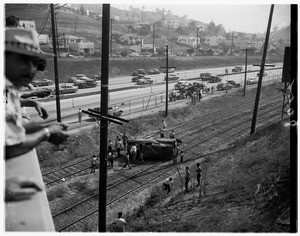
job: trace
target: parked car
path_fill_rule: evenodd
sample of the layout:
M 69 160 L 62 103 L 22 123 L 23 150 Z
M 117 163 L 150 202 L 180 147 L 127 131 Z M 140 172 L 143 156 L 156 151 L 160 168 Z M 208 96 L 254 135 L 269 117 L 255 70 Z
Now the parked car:
M 78 87 L 71 85 L 65 85 L 63 84 L 59 86 L 59 93 L 61 94 L 74 93 L 78 91 Z
M 170 81 L 174 80 L 178 80 L 179 78 L 179 76 L 175 74 L 168 74 L 168 80 Z M 166 81 L 166 77 L 165 75 L 165 79 Z
M 97 73 L 99 74 L 93 75 L 90 77 L 94 80 L 101 80 L 101 73 Z
M 83 74 L 77 74 L 74 76 L 78 79 L 88 81 L 94 82 L 95 80 L 96 79 L 92 79 Z
M 231 80 L 227 80 L 227 84 L 228 83 L 232 86 L 236 88 L 240 87 L 241 85 L 242 84 L 235 82 L 237 81 Z
M 190 83 L 189 81 L 178 81 L 174 86 L 175 89 L 178 90 L 182 89 L 188 86 Z
M 148 75 L 156 74 L 160 74 L 160 71 L 157 69 L 152 69 L 148 71 L 147 70 Z
M 246 83 L 247 85 L 256 84 L 258 83 L 258 78 L 254 77 L 250 78 L 249 77 L 246 81 Z
M 31 84 L 36 87 L 45 86 L 49 86 L 53 84 L 54 82 L 51 80 L 44 78 L 45 79 L 40 79 L 32 81 Z
M 232 72 L 239 72 L 243 70 L 243 67 L 241 66 L 235 66 L 232 70 Z
M 204 80 L 203 79 L 205 80 L 207 77 L 208 79 L 212 76 L 211 73 L 200 73 L 200 79 Z
M 138 85 L 149 84 L 151 84 L 155 81 L 149 78 L 143 77 L 145 78 L 138 79 L 137 82 Z
M 263 74 L 263 78 L 264 77 L 268 75 L 265 71 Z M 260 72 L 256 74 L 258 75 L 257 76 L 259 77 L 260 76 Z
M 233 87 L 228 83 L 219 83 L 216 88 L 217 88 L 218 91 L 227 90 L 231 89 Z
M 210 83 L 217 83 L 222 82 L 222 79 L 218 76 L 211 76 L 208 81 Z
M 75 77 L 70 77 L 68 80 L 68 82 L 72 83 L 76 83 L 83 82 L 85 81 Z
M 119 107 L 116 107 L 108 106 L 108 115 L 117 116 L 121 116 L 123 112 L 120 108 L 119 110 Z M 99 107 L 94 107 L 96 108 L 90 109 L 98 112 L 102 111 L 101 110 L 101 108 Z M 95 117 L 93 116 L 89 114 L 89 117 Z
M 173 68 L 168 68 L 168 74 L 169 73 L 174 73 L 175 71 L 175 69 Z M 165 68 L 163 71 L 163 73 L 166 73 L 167 71 Z
M 135 71 L 131 74 L 132 76 L 145 75 L 146 73 L 147 72 L 143 69 L 137 69 L 139 70 Z
M 128 53 L 128 57 L 140 57 L 140 55 L 138 53 L 134 52 L 129 54 Z

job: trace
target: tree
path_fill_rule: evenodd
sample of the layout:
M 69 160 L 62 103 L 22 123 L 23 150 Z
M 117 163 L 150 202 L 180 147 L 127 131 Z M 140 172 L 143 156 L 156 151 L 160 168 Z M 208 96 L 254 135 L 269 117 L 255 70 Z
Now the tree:
M 83 15 L 85 15 L 85 10 L 82 4 L 80 8 L 80 13 Z
M 145 25 L 142 25 L 142 26 L 138 33 L 139 35 L 144 36 L 150 34 L 151 34 L 151 25 L 147 25 L 149 24 Z
M 190 48 L 186 50 L 188 54 L 192 54 L 196 51 L 195 50 L 194 48 Z
M 176 29 L 176 33 L 180 34 L 181 35 L 188 35 L 189 31 L 185 28 L 181 26 L 180 26 Z

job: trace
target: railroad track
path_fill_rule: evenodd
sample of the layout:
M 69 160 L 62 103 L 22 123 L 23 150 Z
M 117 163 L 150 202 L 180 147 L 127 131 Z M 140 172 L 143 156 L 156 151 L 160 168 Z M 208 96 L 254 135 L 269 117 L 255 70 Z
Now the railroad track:
M 189 121 L 188 124 L 183 124 L 172 128 L 175 132 L 177 137 L 183 137 L 190 134 L 182 134 L 187 131 L 186 127 L 188 127 L 188 130 L 197 130 L 200 125 L 203 128 L 211 126 L 214 123 L 228 119 L 233 119 L 242 114 L 244 114 L 243 108 L 248 114 L 252 111 L 246 107 L 245 109 L 245 104 L 239 104 L 239 105 L 226 108 L 222 110 L 217 111 L 207 115 L 202 116 L 197 119 Z M 91 157 L 83 157 L 78 161 L 55 170 L 45 173 L 41 173 L 45 184 L 49 187 L 68 179 L 80 175 L 84 175 L 90 173 L 90 163 Z M 273 96 L 272 98 L 264 99 L 260 102 L 264 103 L 260 107 L 262 110 L 264 107 L 271 106 L 278 103 L 282 99 L 275 99 Z M 154 133 L 150 135 L 149 134 L 148 138 L 152 138 L 159 135 L 158 133 Z M 242 112 L 243 113 L 237 113 L 236 111 Z M 236 113 L 236 117 L 232 116 Z
M 251 119 L 251 113 L 244 114 L 243 122 L 238 122 L 238 119 L 233 119 L 227 118 L 228 121 L 232 121 L 224 126 L 221 120 L 210 125 L 206 129 L 210 127 L 220 125 L 221 128 L 210 129 L 212 130 L 204 136 L 202 134 L 200 139 L 199 131 L 203 132 L 203 127 L 199 126 L 198 132 L 194 132 L 191 139 L 196 141 L 192 142 L 188 138 L 182 142 L 190 144 L 184 146 L 184 151 L 192 153 L 194 149 L 196 154 L 188 155 L 190 157 L 184 161 L 186 162 L 202 157 L 199 153 L 203 154 L 213 148 L 217 148 L 221 144 L 231 142 L 236 138 L 242 136 L 249 130 Z M 160 163 L 147 166 L 143 170 L 128 176 L 124 175 L 122 180 L 118 180 L 113 183 L 108 183 L 107 196 L 107 205 L 113 204 L 141 188 L 145 188 L 149 183 L 170 175 L 181 163 L 176 164 L 168 163 L 161 164 Z M 95 193 L 88 198 L 83 200 L 78 203 L 68 207 L 63 211 L 53 214 L 53 220 L 58 231 L 72 231 L 83 227 L 85 219 L 92 217 L 96 217 L 96 213 L 98 209 L 93 210 L 87 213 L 87 209 L 90 210 L 92 205 L 94 209 L 98 201 L 98 193 Z M 279 107 L 269 105 L 262 107 L 257 121 L 259 125 L 270 122 L 281 115 Z M 70 215 L 70 210 L 73 213 Z M 235 113 L 232 117 L 236 116 Z

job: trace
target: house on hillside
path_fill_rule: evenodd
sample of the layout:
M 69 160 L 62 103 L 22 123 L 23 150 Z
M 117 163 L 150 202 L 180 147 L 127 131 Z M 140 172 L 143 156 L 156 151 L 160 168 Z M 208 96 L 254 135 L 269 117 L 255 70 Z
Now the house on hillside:
M 153 48 L 153 44 L 146 44 L 142 43 L 141 46 L 141 53 L 156 53 L 156 47 L 155 44 Z
M 143 25 L 149 25 L 149 22 L 136 22 L 132 25 L 134 29 L 139 30 L 141 29 Z
M 40 34 L 39 36 L 38 34 L 39 43 L 42 44 L 49 44 L 50 43 L 50 39 L 49 34 Z
M 211 46 L 218 46 L 219 40 L 218 42 L 218 37 L 214 35 L 209 35 L 211 36 L 207 36 L 203 37 L 203 43 L 208 45 Z
M 196 48 L 197 46 L 197 38 L 194 36 L 179 36 L 177 40 L 178 43 L 181 43 L 186 45 L 189 46 Z M 200 42 L 200 38 L 198 38 L 198 45 Z
M 61 47 L 60 45 L 60 48 L 64 48 L 67 51 L 69 51 L 69 49 L 73 50 L 77 53 L 79 54 L 83 54 L 87 55 L 94 54 L 94 43 L 88 41 L 84 38 L 71 35 L 63 35 L 63 36 L 59 38 L 59 44 L 64 46 Z
M 166 19 L 162 21 L 162 25 L 165 27 L 169 28 L 170 29 L 176 29 L 180 26 L 180 22 L 179 20 L 171 19 Z
M 121 36 L 120 35 L 119 41 L 125 44 L 130 45 L 134 45 L 139 43 L 140 41 L 140 37 L 134 34 L 125 34 Z

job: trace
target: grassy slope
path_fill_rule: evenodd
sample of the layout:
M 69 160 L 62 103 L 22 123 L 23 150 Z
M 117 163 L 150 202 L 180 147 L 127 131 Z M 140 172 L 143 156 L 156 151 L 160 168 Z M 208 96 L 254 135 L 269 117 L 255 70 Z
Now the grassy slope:
M 199 187 L 192 190 L 187 194 L 174 194 L 168 199 L 158 190 L 142 209 L 138 209 L 132 216 L 127 218 L 129 224 L 128 231 L 160 232 L 288 232 L 289 227 L 277 224 L 276 220 L 286 209 L 289 205 L 289 156 L 289 129 L 284 127 L 283 123 L 274 124 L 252 136 L 239 142 L 222 152 L 205 157 L 207 182 L 206 189 L 206 195 L 199 200 Z M 194 168 L 190 171 L 195 179 Z M 262 185 L 257 194 L 258 184 Z

